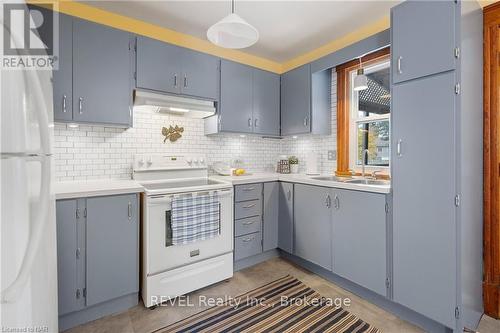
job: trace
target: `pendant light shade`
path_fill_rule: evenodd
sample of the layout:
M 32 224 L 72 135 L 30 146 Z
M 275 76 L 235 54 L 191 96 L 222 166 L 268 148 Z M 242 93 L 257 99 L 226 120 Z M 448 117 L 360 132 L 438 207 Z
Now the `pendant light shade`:
M 355 78 L 354 79 L 354 85 L 353 90 L 355 91 L 359 91 L 368 89 L 368 81 L 367 77 L 364 73 L 364 69 L 362 68 L 361 68 L 357 70 L 357 74 Z
M 256 28 L 255 28 L 240 17 L 234 13 L 234 0 L 233 0 L 232 7 L 232 13 L 210 27 L 207 31 L 207 37 L 209 41 L 216 45 L 224 48 L 239 49 L 248 47 L 256 43 L 259 37 L 259 34 Z

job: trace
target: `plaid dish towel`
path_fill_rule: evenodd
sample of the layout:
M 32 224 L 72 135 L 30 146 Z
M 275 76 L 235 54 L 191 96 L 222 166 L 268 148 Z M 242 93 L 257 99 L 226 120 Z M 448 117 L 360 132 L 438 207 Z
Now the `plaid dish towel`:
M 196 241 L 209 239 L 219 235 L 220 231 L 220 211 L 219 198 L 217 193 L 195 196 L 187 196 L 174 198 L 172 202 L 172 214 L 171 218 L 172 238 L 172 245 L 188 244 Z

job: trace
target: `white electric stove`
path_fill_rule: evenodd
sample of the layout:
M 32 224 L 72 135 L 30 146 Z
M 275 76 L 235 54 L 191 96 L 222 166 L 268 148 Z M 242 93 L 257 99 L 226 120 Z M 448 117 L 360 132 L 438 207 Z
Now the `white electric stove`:
M 145 192 L 142 196 L 142 297 L 146 307 L 156 306 L 170 299 L 190 292 L 231 277 L 233 273 L 233 191 L 231 183 L 210 179 L 204 157 L 196 156 L 162 155 L 137 155 L 134 160 L 133 178 L 145 188 Z M 219 234 L 212 238 L 181 245 L 172 245 L 171 221 L 172 200 L 181 196 L 198 196 L 216 193 L 219 201 Z

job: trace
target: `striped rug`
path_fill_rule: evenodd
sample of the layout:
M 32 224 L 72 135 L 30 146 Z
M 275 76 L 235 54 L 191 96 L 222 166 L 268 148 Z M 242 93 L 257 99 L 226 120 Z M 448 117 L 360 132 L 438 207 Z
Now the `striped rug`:
M 336 332 L 340 333 L 345 332 L 356 333 L 367 332 L 372 333 L 379 332 L 379 330 L 345 310 L 329 303 L 318 293 L 295 278 L 288 275 L 224 303 L 224 305 L 213 307 L 166 327 L 155 331 L 160 333 L 175 332 L 268 332 Z

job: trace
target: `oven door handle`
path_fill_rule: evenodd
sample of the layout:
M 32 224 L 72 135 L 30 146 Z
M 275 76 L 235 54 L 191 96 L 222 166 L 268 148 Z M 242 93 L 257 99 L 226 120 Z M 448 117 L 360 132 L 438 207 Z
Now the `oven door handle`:
M 171 202 L 171 197 L 169 196 L 165 196 L 161 197 L 156 197 L 148 198 L 148 205 L 154 206 L 158 205 L 167 204 Z

